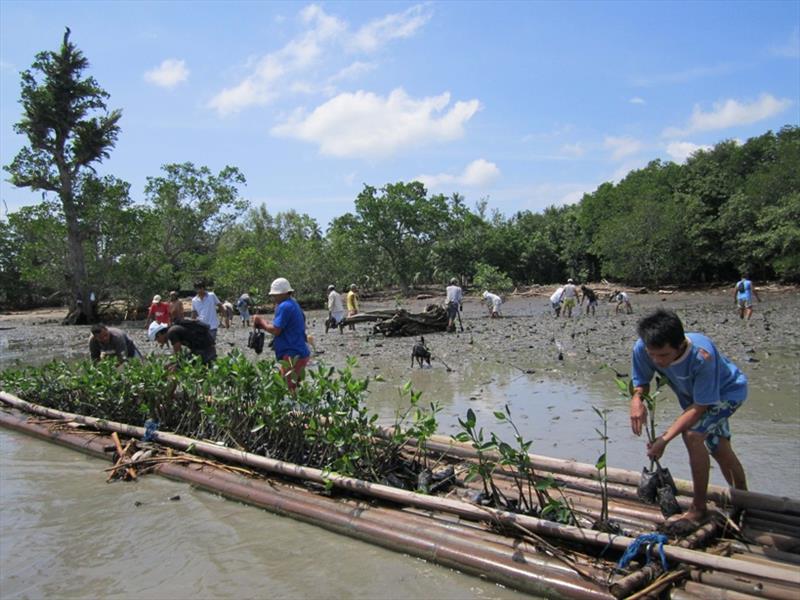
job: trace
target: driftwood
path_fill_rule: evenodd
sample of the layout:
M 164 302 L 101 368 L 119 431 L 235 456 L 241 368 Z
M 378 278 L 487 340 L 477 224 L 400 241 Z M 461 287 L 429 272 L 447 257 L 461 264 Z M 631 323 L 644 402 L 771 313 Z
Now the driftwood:
M 370 321 L 376 321 L 372 333 L 385 335 L 386 337 L 415 336 L 433 332 L 446 332 L 448 320 L 446 311 L 438 304 L 429 304 L 424 313 L 411 313 L 403 309 L 397 309 L 393 311 L 373 311 L 346 318 L 343 323 L 347 324 Z

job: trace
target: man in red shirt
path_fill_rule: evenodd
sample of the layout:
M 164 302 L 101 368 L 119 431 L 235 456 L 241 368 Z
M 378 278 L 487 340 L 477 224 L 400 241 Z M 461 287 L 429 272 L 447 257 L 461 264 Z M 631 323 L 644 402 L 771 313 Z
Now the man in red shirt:
M 169 306 L 168 302 L 162 302 L 162 299 L 160 295 L 155 295 L 149 309 L 145 329 L 148 329 L 149 325 L 153 321 L 167 325 L 171 325 L 171 320 Z

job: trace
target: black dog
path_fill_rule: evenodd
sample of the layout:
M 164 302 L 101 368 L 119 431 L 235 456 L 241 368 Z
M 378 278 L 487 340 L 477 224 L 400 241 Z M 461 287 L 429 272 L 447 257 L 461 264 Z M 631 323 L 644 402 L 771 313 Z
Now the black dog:
M 421 369 L 424 362 L 427 362 L 428 366 L 431 366 L 431 354 L 427 347 L 426 348 L 424 337 L 421 336 L 419 341 L 414 344 L 411 355 L 411 365 L 413 369 L 415 359 Z

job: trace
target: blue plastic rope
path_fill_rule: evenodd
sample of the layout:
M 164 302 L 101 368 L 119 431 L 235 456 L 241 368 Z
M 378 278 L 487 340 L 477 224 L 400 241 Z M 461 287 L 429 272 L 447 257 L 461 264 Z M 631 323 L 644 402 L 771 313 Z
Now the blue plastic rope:
M 154 440 L 154 435 L 158 429 L 159 425 L 159 421 L 152 419 L 147 419 L 145 423 L 145 433 L 142 441 L 148 442 Z
M 630 544 L 617 564 L 617 569 L 624 569 L 630 562 L 634 558 L 638 555 L 642 546 L 647 546 L 646 553 L 646 564 L 651 563 L 650 550 L 654 544 L 658 544 L 658 548 L 659 554 L 664 571 L 668 570 L 667 562 L 663 547 L 668 541 L 667 535 L 656 533 L 641 534 Z

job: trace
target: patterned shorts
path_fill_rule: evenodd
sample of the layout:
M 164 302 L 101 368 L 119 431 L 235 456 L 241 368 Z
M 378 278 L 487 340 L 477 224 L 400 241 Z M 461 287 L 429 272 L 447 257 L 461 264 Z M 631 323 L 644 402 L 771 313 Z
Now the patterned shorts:
M 727 401 L 723 401 L 708 408 L 700 419 L 689 431 L 705 434 L 706 436 L 704 442 L 706 447 L 711 454 L 715 454 L 719 446 L 720 438 L 724 438 L 730 441 L 731 433 L 728 418 L 736 412 L 741 403 Z

